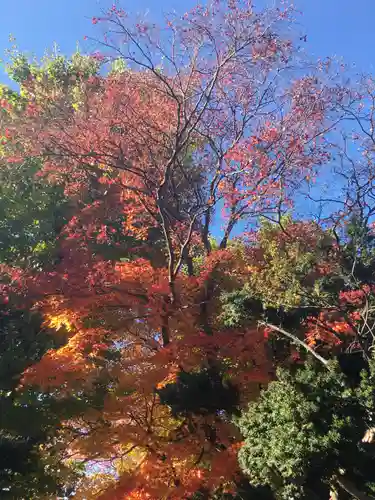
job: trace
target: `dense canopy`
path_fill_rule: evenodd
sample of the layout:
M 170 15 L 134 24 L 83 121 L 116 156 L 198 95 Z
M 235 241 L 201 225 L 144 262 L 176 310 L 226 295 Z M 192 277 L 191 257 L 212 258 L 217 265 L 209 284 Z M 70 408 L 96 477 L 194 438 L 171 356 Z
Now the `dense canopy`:
M 104 29 L 94 54 L 65 57 L 56 53 L 36 63 L 15 49 L 10 54 L 8 72 L 19 90 L 1 87 L 0 107 L 0 484 L 1 498 L 28 500 L 44 498 L 107 499 L 375 499 L 375 361 L 373 357 L 375 333 L 375 135 L 374 118 L 375 80 L 370 76 L 348 79 L 346 68 L 331 59 L 315 61 L 306 58 L 295 23 L 296 11 L 284 2 L 262 11 L 246 0 L 213 0 L 182 15 L 167 16 L 163 25 L 137 19 L 117 6 L 91 21 Z

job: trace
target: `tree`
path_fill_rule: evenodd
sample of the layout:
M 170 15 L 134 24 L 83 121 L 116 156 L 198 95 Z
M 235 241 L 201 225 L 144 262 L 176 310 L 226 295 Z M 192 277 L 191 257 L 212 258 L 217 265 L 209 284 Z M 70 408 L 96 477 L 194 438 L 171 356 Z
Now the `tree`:
M 9 94 L 2 102 L 2 127 L 6 131 L 3 158 L 16 167 L 32 157 L 44 186 L 57 185 L 69 202 L 70 213 L 55 242 L 58 258 L 48 267 L 7 268 L 8 280 L 2 289 L 4 298 L 17 292 L 43 316 L 46 327 L 66 335 L 62 346 L 46 351 L 40 360 L 24 368 L 21 387 L 38 386 L 40 391 L 63 402 L 79 399 L 88 411 L 68 414 L 59 427 L 57 454 L 60 461 L 76 458 L 84 465 L 110 464 L 117 478 L 99 472 L 94 491 L 103 498 L 186 498 L 198 492 L 228 495 L 243 478 L 236 461 L 242 438 L 231 418 L 274 377 L 275 370 L 267 339 L 272 331 L 294 341 L 327 366 L 328 355 L 347 350 L 370 334 L 354 300 L 367 300 L 367 288 L 344 289 L 341 268 L 344 259 L 334 234 L 316 222 L 291 221 L 281 216 L 292 207 L 297 193 L 331 160 L 329 134 L 348 113 L 351 95 L 322 64 L 304 69 L 289 29 L 294 11 L 288 7 L 256 10 L 249 1 L 217 1 L 198 6 L 181 18 L 170 18 L 162 28 L 142 21 L 135 24 L 116 6 L 94 23 L 105 22 L 106 30 L 98 60 L 116 62 L 114 71 L 100 73 L 91 58 L 78 60 L 89 72 L 81 75 L 73 62 L 57 57 L 41 69 L 18 57 L 13 74 L 21 83 L 22 99 Z M 233 240 L 233 232 L 240 221 L 250 227 L 260 215 L 272 221 L 259 229 L 256 245 L 245 238 Z M 223 237 L 214 245 L 211 235 L 220 205 L 224 207 Z M 89 403 L 97 390 L 105 396 L 102 408 Z M 84 498 L 93 481 L 85 479 L 76 494 Z M 290 348 L 283 357 L 277 348 L 278 359 L 290 364 Z M 363 345 L 362 350 L 367 356 L 371 345 Z
M 337 366 L 331 365 L 330 369 L 315 363 L 298 368 L 292 373 L 280 370 L 277 381 L 271 383 L 256 402 L 251 403 L 238 422 L 246 442 L 239 453 L 239 461 L 244 472 L 248 474 L 253 484 L 272 486 L 277 498 L 328 498 L 330 489 L 336 488 L 342 493 L 348 492 L 351 497 L 360 499 L 373 498 L 365 494 L 374 492 L 373 469 L 375 456 L 372 447 L 361 441 L 371 421 L 369 410 L 373 405 L 373 360 L 370 365 L 370 373 L 363 371 L 360 386 L 353 387 Z

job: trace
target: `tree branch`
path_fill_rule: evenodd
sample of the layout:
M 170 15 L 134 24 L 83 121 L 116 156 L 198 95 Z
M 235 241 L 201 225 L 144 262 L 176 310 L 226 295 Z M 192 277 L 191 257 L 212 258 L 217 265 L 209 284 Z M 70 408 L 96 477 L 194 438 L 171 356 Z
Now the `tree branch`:
M 281 328 L 266 322 L 261 321 L 259 324 L 268 328 L 285 336 L 291 340 L 295 343 L 301 346 L 310 353 L 324 365 L 328 368 L 329 361 L 320 355 L 304 342 L 297 337 L 291 333 Z

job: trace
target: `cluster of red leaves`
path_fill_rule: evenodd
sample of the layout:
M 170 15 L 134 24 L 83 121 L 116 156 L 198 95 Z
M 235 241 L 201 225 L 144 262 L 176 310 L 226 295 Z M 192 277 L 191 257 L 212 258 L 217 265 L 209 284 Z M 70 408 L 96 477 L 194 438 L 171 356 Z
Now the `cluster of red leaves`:
M 156 188 L 160 183 L 163 175 L 162 166 L 167 160 L 171 146 L 169 131 L 175 129 L 176 114 L 174 103 L 161 92 L 155 92 L 155 81 L 150 82 L 146 74 L 140 76 L 130 71 L 120 75 L 103 78 L 95 77 L 95 84 L 99 90 L 86 93 L 84 106 L 72 116 L 70 109 L 66 110 L 67 116 L 58 115 L 58 119 L 49 121 L 47 128 L 37 115 L 34 120 L 31 116 L 25 121 L 23 135 L 32 136 L 27 154 L 42 154 L 47 150 L 55 150 L 58 144 L 59 153 L 46 160 L 40 175 L 47 175 L 51 181 L 65 184 L 67 195 L 80 195 L 92 188 L 91 183 L 94 174 L 99 185 L 95 188 L 103 193 L 106 189 L 114 199 L 112 203 L 122 211 L 125 231 L 131 231 L 138 236 L 145 237 L 144 229 L 155 225 L 156 201 Z M 145 149 L 145 140 L 149 147 Z M 64 119 L 64 127 L 60 126 Z
M 352 324 L 347 321 L 339 310 L 335 312 L 321 312 L 317 318 L 310 317 L 306 322 L 307 331 L 305 335 L 307 344 L 310 346 L 322 345 L 326 349 L 335 346 L 341 346 L 347 339 L 352 340 L 354 339 L 355 331 Z
M 228 208 L 239 202 L 254 211 L 259 211 L 270 208 L 275 200 L 283 198 L 285 203 L 293 199 L 293 190 L 303 178 L 309 181 L 314 177 L 317 167 L 327 161 L 329 157 L 322 132 L 327 125 L 327 116 L 326 111 L 330 104 L 330 95 L 319 88 L 313 79 L 308 78 L 297 81 L 290 92 L 290 111 L 279 118 L 275 113 L 271 121 L 259 122 L 258 128 L 251 137 L 236 144 L 226 155 L 228 178 L 221 182 L 220 187 L 225 197 Z M 237 174 L 238 181 L 233 185 L 232 178 Z M 288 178 L 287 184 L 282 180 Z

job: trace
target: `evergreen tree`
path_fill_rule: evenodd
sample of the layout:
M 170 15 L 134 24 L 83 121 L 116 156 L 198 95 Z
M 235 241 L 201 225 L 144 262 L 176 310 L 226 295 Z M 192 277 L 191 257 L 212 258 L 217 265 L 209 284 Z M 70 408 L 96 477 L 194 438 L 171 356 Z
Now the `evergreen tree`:
M 374 475 L 375 453 L 373 446 L 362 442 L 367 429 L 372 425 L 375 393 L 374 388 L 375 365 L 373 360 L 368 368 L 362 372 L 359 385 L 353 385 L 334 362 L 328 367 L 310 362 L 301 367 L 296 367 L 290 371 L 278 369 L 277 380 L 273 382 L 261 394 L 259 400 L 251 403 L 238 421 L 239 427 L 245 438 L 245 443 L 239 453 L 239 462 L 243 471 L 254 485 L 266 485 L 272 488 L 278 499 L 316 498 L 328 498 L 330 488 L 336 488 L 343 493 L 348 492 L 355 498 L 367 498 L 365 493 L 375 492 L 375 479 Z M 356 495 L 359 490 L 362 496 Z

